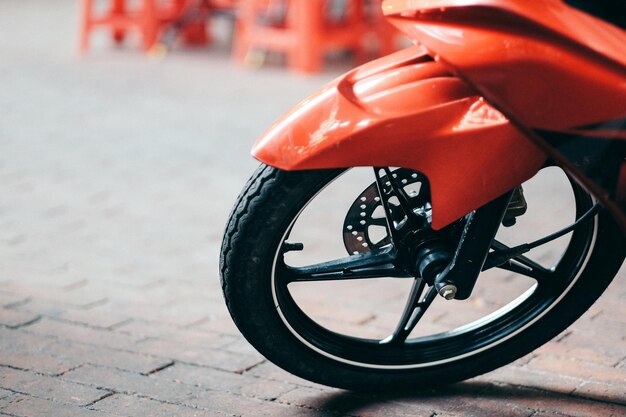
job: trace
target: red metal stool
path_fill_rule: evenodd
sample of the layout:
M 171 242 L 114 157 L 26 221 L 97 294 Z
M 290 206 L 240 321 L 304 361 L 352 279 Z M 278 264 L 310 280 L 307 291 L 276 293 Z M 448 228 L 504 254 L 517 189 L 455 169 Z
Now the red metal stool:
M 289 68 L 300 72 L 311 73 L 321 70 L 325 53 L 334 49 L 344 49 L 353 51 L 357 60 L 363 61 L 368 52 L 367 37 L 391 36 L 391 32 L 378 31 L 366 14 L 364 8 L 364 0 L 345 0 L 345 7 L 340 16 L 333 16 L 332 3 L 327 0 L 240 0 L 237 12 L 237 24 L 235 34 L 233 52 L 235 59 L 240 62 L 245 62 L 250 53 L 255 49 L 285 53 Z M 389 49 L 389 42 L 379 39 L 380 49 Z
M 166 30 L 161 34 L 160 39 L 164 46 L 169 49 L 176 38 L 180 37 L 186 45 L 201 46 L 210 43 L 210 34 L 207 25 L 209 21 L 210 13 L 213 4 L 208 0 L 184 0 L 178 4 L 179 7 L 173 10 L 163 16 L 162 20 L 168 23 Z
M 367 16 L 370 26 L 375 34 L 375 41 L 377 45 L 377 52 L 379 56 L 383 56 L 387 55 L 407 46 L 409 39 L 386 19 L 382 11 L 381 4 L 381 0 L 369 0 L 367 10 Z
M 176 38 L 181 38 L 186 45 L 205 45 L 211 42 L 211 33 L 209 29 L 209 25 L 211 21 L 211 17 L 218 13 L 231 15 L 235 7 L 236 0 L 183 0 L 183 5 L 178 10 L 176 14 L 176 18 L 168 22 L 168 27 L 160 37 L 160 40 L 166 49 L 170 47 Z
M 109 8 L 105 13 L 98 15 L 95 10 L 95 0 L 81 0 L 81 18 L 82 16 L 79 50 L 84 53 L 88 48 L 89 36 L 94 29 L 101 27 L 110 28 L 112 36 L 116 43 L 122 43 L 128 31 L 136 31 L 140 34 L 142 46 L 144 50 L 149 50 L 156 41 L 158 26 L 154 0 L 142 0 L 141 5 L 135 10 L 129 10 L 127 6 L 126 0 L 111 0 L 109 4 Z
M 188 0 L 171 0 L 167 1 L 149 0 L 139 0 L 135 2 L 124 0 L 109 0 L 109 9 L 99 15 L 95 10 L 95 0 L 81 0 L 81 18 L 82 16 L 79 50 L 84 53 L 88 48 L 89 36 L 93 30 L 100 27 L 109 28 L 116 43 L 121 43 L 128 32 L 135 31 L 140 34 L 142 48 L 147 52 L 154 46 L 164 25 L 173 21 L 182 13 Z

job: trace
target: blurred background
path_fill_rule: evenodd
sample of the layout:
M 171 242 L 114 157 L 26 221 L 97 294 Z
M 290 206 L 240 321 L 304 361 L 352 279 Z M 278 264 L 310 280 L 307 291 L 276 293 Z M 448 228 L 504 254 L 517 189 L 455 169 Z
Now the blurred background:
M 207 43 L 188 46 L 177 32 L 168 47 L 156 43 L 144 51 L 139 30 L 129 29 L 122 44 L 117 45 L 108 26 L 96 27 L 89 38 L 89 49 L 79 53 L 82 14 L 79 0 L 17 1 L 3 1 L 0 16 L 1 79 L 0 160 L 2 194 L 12 198 L 3 200 L 0 222 L 7 245 L 1 261 L 4 271 L 20 277 L 20 281 L 63 287 L 86 279 L 90 283 L 116 282 L 123 286 L 137 287 L 163 279 L 202 280 L 217 290 L 217 280 L 208 281 L 207 274 L 216 272 L 218 247 L 228 212 L 241 187 L 257 163 L 248 155 L 252 143 L 283 111 L 352 65 L 349 55 L 331 57 L 323 71 L 307 76 L 286 67 L 279 56 L 256 70 L 232 57 L 233 10 L 215 15 L 205 27 Z M 101 13 L 115 1 L 94 2 L 94 10 Z M 165 36 L 172 25 L 164 25 L 159 33 Z M 180 263 L 172 264 L 170 256 L 180 257 Z

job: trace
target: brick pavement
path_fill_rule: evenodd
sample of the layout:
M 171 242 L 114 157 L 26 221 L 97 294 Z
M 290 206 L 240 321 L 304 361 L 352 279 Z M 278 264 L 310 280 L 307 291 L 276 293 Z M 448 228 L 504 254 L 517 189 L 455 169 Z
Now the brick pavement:
M 625 416 L 626 408 L 626 274 L 623 270 L 602 299 L 577 323 L 551 343 L 511 365 L 447 389 L 406 396 L 365 396 L 319 386 L 289 375 L 264 360 L 241 337 L 228 317 L 219 288 L 217 269 L 218 248 L 229 207 L 256 163 L 247 156 L 251 143 L 278 114 L 335 74 L 303 79 L 273 68 L 253 73 L 233 68 L 224 46 L 201 52 L 179 51 L 158 62 L 129 50 L 116 51 L 97 41 L 92 55 L 80 59 L 73 54 L 75 4 L 68 0 L 54 2 L 5 0 L 0 6 L 0 92 L 0 406 L 0 414 L 16 416 L 163 416 L 282 415 L 419 416 Z M 347 302 L 338 321 L 330 317 L 330 325 L 352 330 L 381 329 L 390 318 L 358 310 Z M 431 326 L 446 325 L 450 319 L 443 308 Z M 388 290 L 388 302 L 401 300 L 402 289 Z M 310 308 L 322 310 L 323 304 L 312 298 Z M 483 308 L 480 292 L 472 308 Z

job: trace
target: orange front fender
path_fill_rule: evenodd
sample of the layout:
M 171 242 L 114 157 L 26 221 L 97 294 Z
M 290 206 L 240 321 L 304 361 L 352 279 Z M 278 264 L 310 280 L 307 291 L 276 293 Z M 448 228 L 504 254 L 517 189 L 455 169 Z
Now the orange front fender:
M 392 166 L 414 169 L 426 175 L 431 183 L 434 228 L 439 229 L 497 197 L 534 175 L 546 160 L 544 154 L 509 123 L 507 119 L 460 79 L 449 74 L 443 66 L 433 60 L 417 45 L 362 66 L 344 75 L 301 102 L 274 124 L 255 144 L 252 153 L 260 161 L 284 170 L 296 170 L 361 166 Z

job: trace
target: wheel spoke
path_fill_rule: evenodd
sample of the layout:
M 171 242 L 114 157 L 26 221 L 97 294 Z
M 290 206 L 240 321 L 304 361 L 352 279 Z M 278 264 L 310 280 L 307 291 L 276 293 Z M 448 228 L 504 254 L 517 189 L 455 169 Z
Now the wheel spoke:
M 414 212 L 410 202 L 409 203 L 410 198 L 407 194 L 403 188 L 398 186 L 394 177 L 393 174 L 388 167 L 385 167 L 384 170 L 388 179 L 391 188 L 398 199 L 401 207 L 407 217 L 414 227 L 422 223 L 423 223 L 423 219 Z
M 388 231 L 394 246 L 397 247 L 401 239 L 400 235 L 394 223 L 394 218 L 392 210 L 390 200 L 389 202 L 390 197 L 385 191 L 383 180 L 380 174 L 380 168 L 374 168 L 374 173 L 376 181 L 378 192 L 381 199 L 381 203 L 384 210 L 385 216 L 385 220 Z
M 534 279 L 539 283 L 540 283 L 548 279 L 553 272 L 553 270 L 546 268 L 527 257 L 523 255 L 518 255 L 500 265 L 497 265 L 496 267 L 527 276 Z M 494 240 L 491 247 L 497 251 L 501 251 L 510 249 L 509 247 L 498 241 Z
M 302 267 L 294 267 L 283 265 L 283 270 L 280 275 L 286 283 L 295 282 L 309 282 L 333 280 L 346 280 L 363 279 L 385 277 L 410 277 L 405 271 L 395 265 L 397 258 L 395 250 L 390 247 L 377 252 L 358 254 L 330 261 Z
M 380 226 L 387 227 L 387 221 L 385 217 L 381 217 L 379 218 L 374 218 L 370 219 L 370 225 L 376 226 Z
M 399 322 L 393 334 L 380 342 L 380 344 L 400 344 L 404 343 L 411 332 L 423 316 L 428 308 L 436 297 L 437 292 L 434 286 L 430 288 L 422 299 L 422 294 L 426 285 L 425 281 L 421 278 L 416 278 L 411 289 L 410 294 Z

